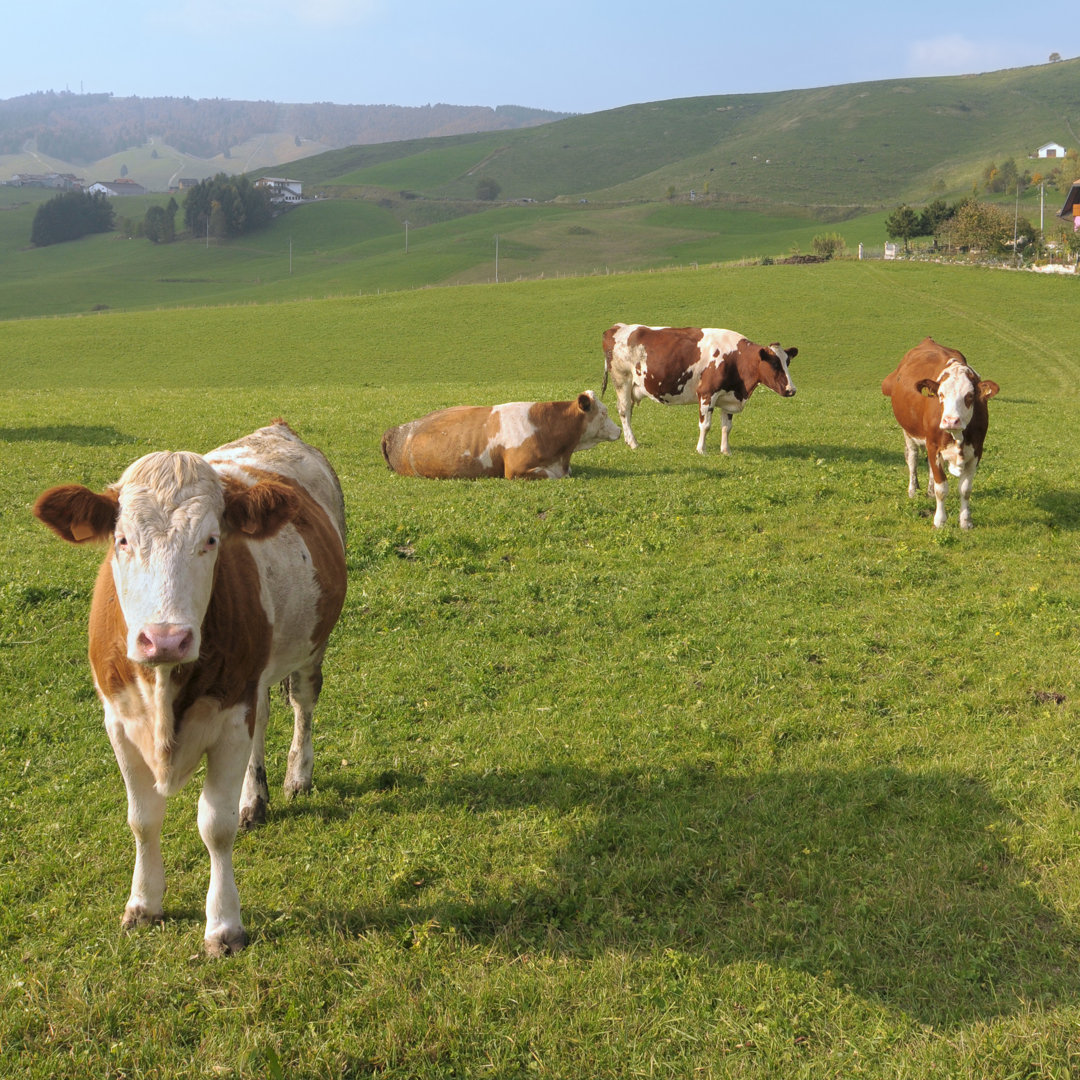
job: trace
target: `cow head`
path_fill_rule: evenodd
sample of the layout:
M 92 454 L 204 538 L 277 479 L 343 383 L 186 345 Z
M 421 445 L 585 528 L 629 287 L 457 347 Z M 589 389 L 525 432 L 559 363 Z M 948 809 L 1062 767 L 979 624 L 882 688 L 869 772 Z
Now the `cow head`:
M 33 513 L 65 540 L 76 544 L 91 541 L 112 542 L 109 558 L 118 601 L 127 627 L 127 658 L 140 664 L 173 666 L 198 659 L 202 625 L 210 600 L 220 545 L 232 532 L 258 539 L 272 535 L 297 513 L 298 496 L 290 486 L 267 479 L 248 487 L 237 481 L 224 481 L 204 458 L 193 453 L 152 453 L 131 464 L 117 482 L 99 494 L 77 484 L 44 491 L 35 504 Z
M 761 383 L 784 397 L 792 397 L 797 393 L 796 388 L 791 378 L 789 367 L 791 361 L 798 353 L 798 347 L 783 349 L 778 342 L 767 347 L 759 347 L 759 376 Z
M 621 435 L 621 429 L 610 417 L 606 406 L 598 401 L 594 392 L 590 390 L 579 394 L 576 404 L 579 411 L 584 415 L 585 421 L 581 437 L 576 450 L 585 450 L 605 441 L 617 441 Z
M 986 402 L 999 391 L 999 385 L 989 380 L 980 380 L 976 372 L 965 364 L 953 364 L 947 366 L 936 379 L 923 379 L 916 383 L 916 390 L 924 394 L 937 397 L 941 406 L 940 429 L 959 436 L 971 422 L 976 401 Z

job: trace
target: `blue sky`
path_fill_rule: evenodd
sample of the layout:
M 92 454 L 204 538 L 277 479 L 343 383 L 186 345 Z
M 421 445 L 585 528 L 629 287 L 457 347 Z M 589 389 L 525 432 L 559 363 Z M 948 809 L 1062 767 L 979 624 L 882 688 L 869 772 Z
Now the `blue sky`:
M 661 0 L 534 0 L 530 3 L 406 0 L 117 0 L 98 7 L 84 0 L 58 0 L 37 4 L 22 1 L 5 5 L 0 51 L 0 100 L 47 89 L 135 95 L 356 104 L 518 105 L 572 112 L 591 112 L 638 102 L 701 95 L 766 92 L 890 78 L 972 73 L 1043 63 L 1055 51 L 1065 59 L 1080 55 L 1080 21 L 1048 7 L 1039 17 L 1024 5 L 989 0 L 949 2 L 913 0 L 901 6 L 840 0 L 821 5 L 776 0 L 770 4 Z

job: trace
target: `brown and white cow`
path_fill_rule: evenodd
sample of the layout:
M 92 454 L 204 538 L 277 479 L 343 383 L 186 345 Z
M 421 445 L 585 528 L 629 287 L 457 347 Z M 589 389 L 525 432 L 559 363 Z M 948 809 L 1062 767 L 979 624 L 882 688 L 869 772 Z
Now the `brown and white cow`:
M 981 379 L 959 351 L 940 345 L 928 337 L 905 354 L 898 367 L 882 382 L 882 392 L 891 399 L 894 416 L 904 432 L 906 460 L 909 472 L 909 498 L 918 492 L 917 471 L 918 446 L 926 447 L 930 474 L 928 492 L 936 498 L 935 527 L 944 526 L 946 519 L 945 500 L 948 490 L 946 471 L 959 478 L 961 528 L 972 528 L 969 500 L 975 474 L 981 459 L 988 422 L 987 401 L 1000 391 L 997 383 Z
M 390 468 L 399 474 L 439 479 L 492 477 L 521 478 L 561 478 L 570 474 L 570 455 L 619 438 L 620 430 L 591 390 L 570 401 L 546 402 L 514 402 L 491 406 L 460 406 L 444 409 L 386 431 L 382 439 L 382 452 Z
M 89 622 L 89 653 L 95 686 L 104 707 L 106 728 L 127 788 L 129 823 L 137 846 L 132 886 L 121 924 L 126 928 L 162 919 L 165 878 L 160 841 L 166 798 L 180 790 L 205 756 L 206 772 L 198 808 L 198 826 L 210 857 L 210 880 L 206 903 L 205 948 L 211 956 L 235 952 L 247 943 L 232 866 L 232 850 L 238 826 L 264 820 L 268 797 L 264 761 L 269 686 L 286 679 L 295 722 L 284 785 L 289 795 L 311 788 L 312 763 L 311 716 L 320 691 L 322 658 L 345 597 L 344 510 L 340 483 L 326 458 L 279 421 L 203 456 L 187 452 L 156 452 L 136 460 L 101 494 L 75 484 L 46 490 L 35 503 L 34 514 L 69 543 L 111 542 L 95 583 Z
M 713 409 L 719 407 L 722 412 L 721 453 L 729 454 L 729 436 L 734 414 L 741 412 L 759 382 L 784 397 L 793 397 L 797 390 L 790 376 L 789 363 L 798 353 L 797 347 L 783 348 L 777 343 L 763 348 L 735 331 L 711 328 L 673 328 L 617 323 L 602 334 L 605 365 L 602 393 L 606 390 L 609 374 L 614 384 L 625 443 L 632 448 L 638 447 L 629 422 L 636 403 L 646 397 L 665 404 L 686 404 L 696 401 L 699 406 L 699 438 L 696 451 L 704 455 L 706 438 L 711 426 Z

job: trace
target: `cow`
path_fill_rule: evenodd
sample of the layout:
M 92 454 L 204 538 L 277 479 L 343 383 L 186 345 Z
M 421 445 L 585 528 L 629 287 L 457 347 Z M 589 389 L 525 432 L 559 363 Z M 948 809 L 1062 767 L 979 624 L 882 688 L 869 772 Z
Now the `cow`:
M 188 452 L 154 452 L 128 465 L 118 481 L 99 493 L 79 485 L 55 486 L 38 497 L 32 512 L 66 542 L 111 544 L 97 575 L 89 617 L 89 658 L 108 733 L 127 790 L 128 820 L 136 845 L 131 892 L 121 922 L 125 929 L 162 920 L 165 878 L 160 839 L 167 797 L 181 790 L 205 756 L 206 770 L 198 807 L 198 828 L 211 860 L 203 945 L 210 956 L 231 954 L 248 944 L 231 861 L 237 829 L 264 821 L 269 797 L 263 756 L 271 683 L 284 682 L 295 716 L 284 786 L 288 796 L 310 789 L 312 773 L 312 713 L 322 685 L 322 660 L 346 593 L 344 500 L 337 476 L 326 458 L 280 420 L 202 456 Z
M 894 415 L 905 435 L 905 456 L 909 473 L 908 495 L 913 498 L 918 492 L 917 470 L 918 446 L 926 447 L 930 475 L 928 493 L 936 498 L 934 525 L 940 529 L 946 522 L 945 500 L 948 490 L 946 471 L 959 478 L 961 529 L 972 528 L 969 500 L 975 474 L 982 456 L 988 421 L 987 403 L 1000 389 L 996 382 L 981 379 L 959 351 L 940 345 L 928 336 L 904 355 L 898 367 L 882 381 L 882 393 L 890 398 Z
M 605 365 L 601 395 L 606 391 L 609 374 L 613 380 L 625 443 L 632 449 L 638 445 L 630 425 L 634 404 L 646 397 L 664 404 L 686 404 L 696 401 L 699 406 L 699 437 L 696 450 L 704 455 L 706 439 L 711 426 L 713 410 L 718 406 L 722 412 L 721 454 L 729 454 L 729 435 L 735 413 L 741 412 L 759 382 L 787 399 L 797 394 L 788 366 L 799 350 L 795 347 L 783 348 L 777 343 L 764 347 L 753 343 L 741 334 L 727 329 L 655 327 L 618 323 L 606 330 L 602 337 Z
M 383 455 L 390 469 L 402 475 L 440 479 L 492 477 L 521 478 L 561 478 L 570 474 L 570 455 L 619 438 L 621 432 L 593 391 L 585 391 L 574 400 L 551 402 L 514 402 L 491 406 L 457 406 L 440 410 L 384 432 L 381 444 Z

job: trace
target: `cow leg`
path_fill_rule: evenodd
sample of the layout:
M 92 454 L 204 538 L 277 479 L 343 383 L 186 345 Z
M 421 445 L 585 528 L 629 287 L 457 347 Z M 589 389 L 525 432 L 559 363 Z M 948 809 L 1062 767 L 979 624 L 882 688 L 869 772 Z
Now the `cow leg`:
M 726 455 L 730 455 L 729 442 L 729 437 L 733 422 L 733 414 L 722 410 L 721 448 L 720 452 Z
M 908 497 L 915 497 L 918 492 L 917 472 L 918 456 L 918 443 L 905 433 L 905 458 L 909 473 Z M 932 494 L 932 487 L 933 479 L 931 474 L 930 479 L 931 489 L 927 494 Z
M 321 656 L 307 668 L 292 673 L 288 679 L 289 695 L 294 712 L 294 733 L 288 756 L 287 772 L 284 782 L 284 791 L 288 799 L 311 790 L 313 769 L 312 717 L 322 686 Z
M 223 956 L 239 951 L 247 944 L 247 936 L 242 924 L 239 899 L 232 863 L 232 852 L 239 825 L 239 802 L 251 745 L 246 719 L 246 708 L 239 706 L 231 710 L 224 720 L 221 734 L 217 742 L 207 750 L 205 780 L 198 804 L 198 828 L 210 857 L 210 879 L 206 901 L 205 949 L 209 956 Z
M 706 439 L 712 423 L 713 405 L 709 402 L 699 402 L 699 438 L 696 449 L 698 453 L 704 455 Z
M 127 739 L 122 722 L 106 707 L 106 727 L 127 791 L 128 823 L 134 837 L 136 850 L 131 890 L 121 922 L 123 930 L 162 920 L 163 916 L 163 901 L 165 889 L 165 876 L 160 839 L 165 813 L 166 798 L 157 789 L 151 772 L 138 749 Z
M 970 506 L 970 496 L 977 465 L 973 464 L 971 468 L 965 468 L 959 482 L 960 508 L 959 524 L 962 529 L 972 529 Z
M 638 445 L 630 425 L 634 405 L 633 396 L 633 385 L 631 380 L 616 386 L 617 408 L 621 423 L 624 443 L 632 449 L 637 448 Z
M 931 477 L 931 485 L 933 494 L 936 500 L 936 508 L 933 521 L 935 528 L 941 528 L 945 523 L 947 518 L 945 504 L 946 497 L 948 493 L 948 483 L 947 476 L 941 468 L 936 453 L 928 461 Z
M 251 748 L 240 799 L 239 824 L 242 829 L 249 829 L 265 823 L 270 799 L 265 764 L 265 738 L 269 715 L 269 694 L 265 691 L 258 695 Z

